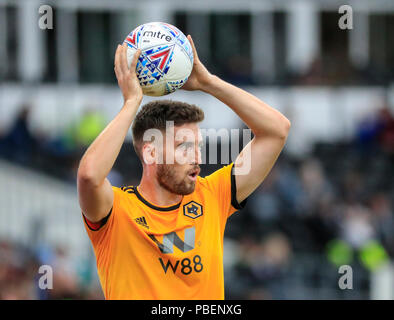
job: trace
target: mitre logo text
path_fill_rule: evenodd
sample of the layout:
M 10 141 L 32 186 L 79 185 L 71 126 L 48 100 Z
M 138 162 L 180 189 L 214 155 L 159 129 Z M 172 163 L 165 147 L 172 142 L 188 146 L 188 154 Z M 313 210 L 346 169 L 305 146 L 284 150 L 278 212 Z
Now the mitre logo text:
M 151 31 L 144 31 L 143 36 L 146 37 L 151 37 L 161 39 L 165 38 L 164 39 L 168 42 L 170 42 L 172 40 L 171 36 L 165 35 L 167 34 L 162 33 L 159 31 L 155 32 Z

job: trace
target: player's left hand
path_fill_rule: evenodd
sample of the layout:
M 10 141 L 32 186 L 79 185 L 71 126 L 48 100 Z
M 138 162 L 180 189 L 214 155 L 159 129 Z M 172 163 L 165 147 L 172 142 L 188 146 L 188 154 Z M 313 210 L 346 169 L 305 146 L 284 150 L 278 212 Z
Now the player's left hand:
M 192 71 L 186 83 L 182 87 L 182 89 L 190 91 L 196 90 L 200 90 L 204 91 L 209 84 L 213 77 L 213 76 L 206 68 L 201 62 L 198 57 L 197 51 L 191 36 L 189 34 L 187 37 L 191 44 L 194 58 Z

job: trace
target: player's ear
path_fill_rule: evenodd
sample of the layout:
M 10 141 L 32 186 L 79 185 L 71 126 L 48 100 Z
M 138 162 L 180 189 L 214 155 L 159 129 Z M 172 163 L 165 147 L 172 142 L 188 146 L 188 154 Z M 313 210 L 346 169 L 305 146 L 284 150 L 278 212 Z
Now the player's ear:
M 159 146 L 153 142 L 149 143 L 147 143 L 143 145 L 142 154 L 144 163 L 148 165 L 153 164 L 163 164 L 163 153 Z
M 148 165 L 150 164 L 154 164 L 156 162 L 156 158 L 157 154 L 154 144 L 150 143 L 145 143 L 142 148 L 142 155 L 144 163 Z

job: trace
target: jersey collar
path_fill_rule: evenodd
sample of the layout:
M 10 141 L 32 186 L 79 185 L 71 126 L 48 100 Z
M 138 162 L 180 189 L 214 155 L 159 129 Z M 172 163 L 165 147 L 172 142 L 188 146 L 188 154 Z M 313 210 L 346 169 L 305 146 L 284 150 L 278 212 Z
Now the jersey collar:
M 182 200 L 178 203 L 174 205 L 170 206 L 166 206 L 162 207 L 163 206 L 157 206 L 153 204 L 148 201 L 139 193 L 138 188 L 139 187 L 134 187 L 134 191 L 138 199 L 146 205 L 153 209 L 160 211 L 171 211 L 179 208 L 181 203 L 182 203 Z

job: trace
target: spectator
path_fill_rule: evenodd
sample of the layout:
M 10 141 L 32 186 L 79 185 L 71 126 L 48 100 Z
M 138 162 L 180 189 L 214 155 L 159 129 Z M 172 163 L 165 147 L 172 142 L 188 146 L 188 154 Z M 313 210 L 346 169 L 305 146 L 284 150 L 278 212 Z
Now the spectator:
M 32 134 L 29 128 L 29 120 L 31 109 L 30 105 L 26 104 L 22 106 L 20 111 L 17 116 L 15 122 L 11 126 L 9 132 L 5 134 L 4 138 L 0 142 L 0 154 L 13 161 L 27 165 L 30 163 L 37 144 L 35 137 Z

